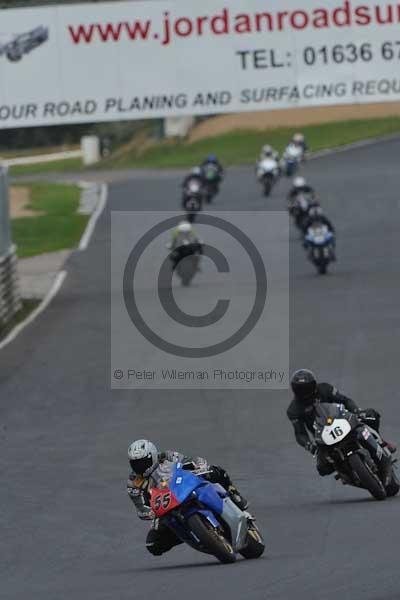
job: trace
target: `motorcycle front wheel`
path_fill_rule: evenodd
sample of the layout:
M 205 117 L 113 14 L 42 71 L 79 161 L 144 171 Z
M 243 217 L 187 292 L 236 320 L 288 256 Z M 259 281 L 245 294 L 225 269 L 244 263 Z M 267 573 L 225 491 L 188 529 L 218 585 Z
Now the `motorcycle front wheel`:
M 240 552 L 243 557 L 247 559 L 255 559 L 260 557 L 264 553 L 265 549 L 265 544 L 262 536 L 256 524 L 252 522 L 249 527 L 247 536 L 246 545 Z
M 207 552 L 213 555 L 223 564 L 228 564 L 236 561 L 236 555 L 230 543 L 221 534 L 216 531 L 203 515 L 199 514 L 195 514 L 188 518 L 188 525 L 191 530 L 199 540 L 201 545 L 205 548 Z
M 362 487 L 370 492 L 373 497 L 378 500 L 385 500 L 387 496 L 385 489 L 378 477 L 373 474 L 358 454 L 354 454 L 349 457 L 349 463 L 353 472 L 355 473 L 359 480 Z

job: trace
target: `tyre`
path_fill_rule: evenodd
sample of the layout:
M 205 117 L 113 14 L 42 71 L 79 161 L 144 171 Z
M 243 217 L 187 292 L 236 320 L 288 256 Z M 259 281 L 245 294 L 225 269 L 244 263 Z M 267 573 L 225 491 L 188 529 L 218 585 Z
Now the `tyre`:
M 230 543 L 219 533 L 215 530 L 203 515 L 199 514 L 195 514 L 188 518 L 188 526 L 200 541 L 201 544 L 207 552 L 215 556 L 221 563 L 226 564 L 232 563 L 236 561 L 236 555 Z
M 267 198 L 271 193 L 272 189 L 272 184 L 270 180 L 271 179 L 267 179 L 265 180 L 264 181 L 264 194 Z
M 327 265 L 324 263 L 322 263 L 318 265 L 318 271 L 320 275 L 324 275 L 327 274 Z
M 383 485 L 376 475 L 374 475 L 358 454 L 354 454 L 349 457 L 349 463 L 353 472 L 357 475 L 361 485 L 364 489 L 368 490 L 373 497 L 378 500 L 383 500 L 388 496 Z
M 6 55 L 9 61 L 13 62 L 17 62 L 21 60 L 22 58 L 22 54 L 20 51 L 16 50 L 11 50 L 7 52 Z
M 386 487 L 386 491 L 387 497 L 393 497 L 397 495 L 400 490 L 400 483 L 398 479 L 397 475 L 394 469 L 392 469 L 392 477 L 389 484 Z
M 248 531 L 246 546 L 239 552 L 243 557 L 247 559 L 255 559 L 260 557 L 264 553 L 265 549 L 265 544 L 261 534 L 259 531 L 257 526 L 252 522 Z

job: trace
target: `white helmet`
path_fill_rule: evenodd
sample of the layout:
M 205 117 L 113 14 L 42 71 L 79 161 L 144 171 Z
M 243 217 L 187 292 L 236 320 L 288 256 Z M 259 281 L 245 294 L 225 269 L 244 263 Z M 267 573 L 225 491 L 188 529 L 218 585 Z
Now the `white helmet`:
M 191 231 L 192 233 L 192 227 L 190 223 L 186 221 L 182 221 L 182 222 L 178 224 L 177 229 L 178 232 L 184 234 L 189 234 Z
M 158 451 L 156 447 L 152 442 L 143 439 L 134 441 L 128 448 L 128 456 L 131 468 L 137 474 L 147 477 L 155 470 L 158 465 Z
M 293 137 L 293 141 L 296 143 L 303 143 L 305 139 L 304 135 L 301 133 L 295 133 Z
M 191 169 L 191 174 L 193 175 L 200 176 L 202 175 L 202 171 L 200 167 L 195 167 Z
M 296 188 L 301 188 L 305 186 L 306 186 L 306 179 L 303 177 L 295 177 L 293 181 L 293 187 Z
M 265 156 L 271 156 L 273 152 L 273 148 L 269 145 L 264 145 L 262 149 L 262 154 Z

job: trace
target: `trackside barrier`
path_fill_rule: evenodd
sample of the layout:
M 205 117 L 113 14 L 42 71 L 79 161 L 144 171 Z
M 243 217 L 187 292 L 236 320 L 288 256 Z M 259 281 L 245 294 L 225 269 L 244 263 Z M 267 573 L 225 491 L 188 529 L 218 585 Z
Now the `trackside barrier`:
M 7 168 L 0 167 L 0 328 L 9 322 L 16 313 L 21 307 L 21 300 L 18 281 L 16 247 L 11 242 L 10 228 L 9 207 L 8 179 Z
M 0 327 L 6 325 L 21 308 L 21 300 L 20 296 L 17 269 L 17 264 L 16 247 L 12 246 L 6 256 L 0 257 Z

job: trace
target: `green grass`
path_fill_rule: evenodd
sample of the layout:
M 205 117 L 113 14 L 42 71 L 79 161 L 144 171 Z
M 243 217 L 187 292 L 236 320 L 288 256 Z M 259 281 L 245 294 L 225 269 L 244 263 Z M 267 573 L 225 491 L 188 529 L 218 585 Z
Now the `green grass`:
M 88 216 L 78 214 L 80 191 L 77 186 L 49 183 L 33 183 L 28 186 L 31 193 L 31 200 L 28 208 L 35 211 L 40 211 L 37 217 L 23 217 L 12 220 L 12 235 L 18 249 L 18 255 L 23 258 L 49 252 L 72 248 L 78 244 L 88 221 Z
M 279 128 L 262 131 L 237 131 L 191 143 L 183 142 L 164 142 L 147 150 L 139 156 L 132 152 L 116 159 L 112 159 L 103 163 L 103 167 L 114 168 L 142 167 L 164 168 L 169 167 L 188 167 L 198 164 L 211 151 L 219 156 L 223 163 L 227 165 L 234 165 L 254 163 L 259 154 L 262 144 L 269 143 L 282 152 L 293 134 L 293 128 Z M 308 126 L 300 128 L 305 135 L 312 151 L 342 146 L 357 141 L 393 133 L 400 132 L 400 117 L 387 117 L 387 118 L 368 120 L 357 120 Z
M 83 168 L 82 162 L 80 158 L 71 158 L 69 159 L 61 160 L 44 163 L 40 163 L 29 165 L 12 166 L 9 171 L 11 176 L 43 174 L 57 172 L 70 172 L 82 170 Z
M 139 149 L 131 149 L 97 165 L 96 169 L 149 168 L 171 168 L 188 167 L 199 164 L 209 152 L 216 153 L 225 165 L 236 165 L 254 163 L 263 144 L 270 143 L 281 152 L 293 134 L 294 128 L 282 128 L 261 131 L 241 130 L 201 140 L 193 143 L 170 141 L 165 141 L 150 147 L 141 153 Z M 300 127 L 306 136 L 312 151 L 338 147 L 366 139 L 400 132 L 400 117 L 385 117 L 387 118 L 345 121 Z M 61 161 L 14 167 L 10 169 L 11 175 L 32 175 L 59 172 L 79 171 L 84 169 L 80 159 L 68 159 Z

